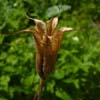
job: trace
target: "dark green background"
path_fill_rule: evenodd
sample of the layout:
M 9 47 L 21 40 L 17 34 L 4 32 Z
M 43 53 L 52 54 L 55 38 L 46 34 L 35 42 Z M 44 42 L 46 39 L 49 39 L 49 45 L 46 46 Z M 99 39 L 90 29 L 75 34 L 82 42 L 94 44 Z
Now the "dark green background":
M 71 32 L 65 33 L 58 55 L 56 65 L 55 72 L 51 74 L 49 78 L 46 82 L 42 97 L 43 100 L 100 100 L 100 0 L 0 0 L 0 100 L 32 100 L 33 97 L 38 87 L 39 77 L 36 72 L 35 67 L 35 48 L 33 36 L 29 34 L 19 33 L 17 32 L 29 26 L 34 27 L 34 23 L 25 17 L 26 14 L 32 17 L 32 18 L 36 18 L 41 19 L 45 21 L 55 16 L 59 16 L 59 23 L 58 27 L 69 26 L 77 29 Z

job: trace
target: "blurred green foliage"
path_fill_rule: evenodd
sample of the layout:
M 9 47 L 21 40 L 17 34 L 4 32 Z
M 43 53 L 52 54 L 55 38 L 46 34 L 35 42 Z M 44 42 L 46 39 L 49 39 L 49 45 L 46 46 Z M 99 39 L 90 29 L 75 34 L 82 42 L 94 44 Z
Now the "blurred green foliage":
M 55 71 L 46 82 L 43 95 L 43 100 L 100 100 L 100 18 L 100 0 L 74 0 L 76 1 L 70 0 L 0 0 L 0 100 L 32 100 L 33 97 L 38 87 L 39 77 L 36 72 L 35 67 L 35 49 L 34 40 L 30 34 L 17 34 L 16 32 L 27 27 L 34 25 L 35 24 L 25 17 L 26 14 L 34 18 L 39 18 L 44 20 L 48 20 L 54 16 L 59 16 L 59 27 L 64 26 L 70 26 L 76 28 L 76 30 L 65 34 L 58 55 Z

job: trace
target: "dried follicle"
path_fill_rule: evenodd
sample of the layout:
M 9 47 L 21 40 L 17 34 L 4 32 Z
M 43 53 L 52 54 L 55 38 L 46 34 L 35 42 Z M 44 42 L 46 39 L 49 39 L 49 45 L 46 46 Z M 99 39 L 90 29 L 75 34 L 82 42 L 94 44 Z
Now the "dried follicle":
M 73 30 L 73 28 L 69 27 L 63 27 L 59 29 L 57 29 L 58 19 L 58 17 L 55 17 L 45 23 L 44 21 L 37 19 L 35 19 L 29 18 L 34 21 L 36 25 L 35 28 L 31 29 L 29 28 L 21 31 L 24 32 L 29 32 L 33 34 L 31 35 L 33 35 L 35 39 L 37 52 L 36 53 L 36 68 L 38 75 L 39 73 L 40 79 L 39 89 L 37 93 L 34 97 L 34 100 L 40 100 L 41 96 L 44 83 L 44 82 L 48 77 L 48 76 L 54 69 L 54 68 L 56 61 L 57 53 L 59 49 L 61 42 L 62 39 L 65 31 L 66 32 Z

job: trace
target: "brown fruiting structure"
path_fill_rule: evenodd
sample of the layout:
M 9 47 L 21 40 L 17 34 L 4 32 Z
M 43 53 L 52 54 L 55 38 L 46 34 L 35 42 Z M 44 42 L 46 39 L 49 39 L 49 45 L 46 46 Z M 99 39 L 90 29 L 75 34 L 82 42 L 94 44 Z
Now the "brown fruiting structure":
M 36 68 L 38 75 L 39 73 L 40 79 L 39 89 L 38 91 L 34 97 L 34 100 L 41 100 L 42 91 L 44 83 L 44 82 L 47 78 L 50 73 L 54 70 L 54 68 L 56 61 L 57 53 L 61 43 L 62 37 L 63 39 L 64 32 L 68 31 L 73 30 L 73 28 L 67 27 L 63 27 L 59 29 L 57 29 L 58 19 L 58 17 L 54 17 L 54 18 L 46 22 L 46 23 L 42 21 L 37 19 L 32 19 L 31 17 L 31 21 L 32 20 L 35 22 L 36 26 L 34 29 L 26 29 L 21 31 L 24 32 L 28 32 L 32 33 L 35 39 L 37 52 L 36 53 Z

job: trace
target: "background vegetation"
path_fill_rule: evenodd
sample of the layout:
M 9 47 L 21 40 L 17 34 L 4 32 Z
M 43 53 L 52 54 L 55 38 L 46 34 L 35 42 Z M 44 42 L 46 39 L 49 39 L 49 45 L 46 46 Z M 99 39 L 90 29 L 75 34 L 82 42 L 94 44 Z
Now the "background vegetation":
M 59 51 L 55 71 L 50 77 L 47 81 L 44 90 L 43 96 L 43 100 L 100 100 L 100 22 L 100 0 L 0 0 L 0 100 L 32 100 L 33 96 L 37 89 L 39 80 L 39 77 L 36 72 L 35 67 L 35 51 L 34 40 L 30 34 L 17 34 L 18 31 L 25 28 L 30 26 L 34 26 L 34 23 L 30 21 L 25 16 L 26 13 L 33 18 L 39 18 L 43 20 L 47 20 L 55 16 L 59 16 L 59 26 L 70 26 L 78 29 L 69 33 L 65 33 L 60 50 Z

